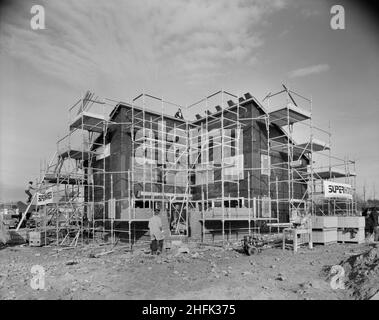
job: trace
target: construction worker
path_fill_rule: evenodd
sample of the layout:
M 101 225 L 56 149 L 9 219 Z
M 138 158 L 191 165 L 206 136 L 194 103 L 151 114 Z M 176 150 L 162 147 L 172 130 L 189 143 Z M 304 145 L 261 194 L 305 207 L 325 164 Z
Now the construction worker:
M 175 114 L 175 118 L 181 119 L 185 119 L 184 118 L 182 114 L 181 108 L 179 108 L 177 112 Z
M 363 209 L 362 216 L 365 217 L 365 237 L 368 238 L 373 234 L 373 223 L 371 215 L 371 209 L 369 208 Z
M 30 181 L 29 182 L 25 189 L 25 192 L 28 196 L 27 203 L 30 203 L 33 196 L 31 192 L 30 191 L 30 190 L 34 190 L 36 189 L 32 187 L 33 183 L 34 182 Z
M 155 254 L 159 255 L 163 250 L 163 246 L 164 236 L 162 226 L 162 222 L 160 216 L 160 212 L 159 208 L 154 210 L 154 215 L 149 220 L 149 226 L 151 241 L 150 247 L 151 249 L 151 254 Z
M 373 227 L 374 241 L 379 241 L 379 213 L 376 208 L 373 208 L 372 212 L 371 213 L 371 220 L 372 218 Z

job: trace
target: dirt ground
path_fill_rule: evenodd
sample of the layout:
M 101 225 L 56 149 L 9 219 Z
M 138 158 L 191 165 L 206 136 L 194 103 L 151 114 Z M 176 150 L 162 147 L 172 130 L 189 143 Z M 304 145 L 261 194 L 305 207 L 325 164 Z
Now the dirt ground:
M 148 244 L 140 245 L 131 252 L 129 248 L 118 245 L 113 248 L 113 252 L 96 257 L 94 255 L 112 250 L 111 246 L 93 247 L 89 246 L 59 251 L 52 247 L 33 247 L 25 246 L 0 247 L 0 299 L 136 299 L 140 300 L 149 299 L 268 299 L 368 299 L 368 295 L 356 295 L 357 285 L 347 285 L 345 289 L 332 289 L 330 285 L 331 279 L 327 271 L 332 265 L 349 262 L 354 258 L 372 251 L 372 244 L 334 244 L 326 246 L 315 246 L 313 250 L 304 247 L 296 254 L 289 250 L 283 251 L 279 248 L 269 248 L 256 255 L 248 256 L 241 252 L 236 245 L 225 248 L 188 243 L 171 249 L 159 256 L 153 256 L 148 253 Z M 32 265 L 41 265 L 45 272 L 45 288 L 37 290 L 31 288 L 31 282 L 34 276 L 31 272 Z M 377 278 L 372 280 L 369 272 L 364 272 L 358 280 L 362 283 L 365 276 L 371 278 L 367 283 L 371 295 L 379 291 L 379 272 Z M 372 270 L 379 268 L 379 251 L 373 262 Z

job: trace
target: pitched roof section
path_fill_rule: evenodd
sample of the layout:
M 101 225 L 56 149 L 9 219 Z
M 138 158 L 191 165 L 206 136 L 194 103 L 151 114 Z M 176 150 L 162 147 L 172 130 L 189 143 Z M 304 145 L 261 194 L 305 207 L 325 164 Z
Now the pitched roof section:
M 216 111 L 215 113 L 211 113 L 207 109 L 204 116 L 197 114 L 195 116 L 195 120 L 192 121 L 179 119 L 169 115 L 163 115 L 164 117 L 181 122 L 195 125 L 207 120 L 208 117 L 216 117 L 226 110 L 229 110 L 235 108 L 239 105 L 239 106 L 243 106 L 249 103 L 253 103 L 256 108 L 261 111 L 265 115 L 269 115 L 266 109 L 250 92 L 246 92 L 243 97 L 238 97 L 238 103 L 231 100 L 227 101 L 228 106 L 226 109 L 222 109 L 219 105 L 215 107 Z M 110 120 L 114 119 L 121 107 L 127 107 L 131 108 L 133 107 L 138 109 L 143 110 L 143 109 L 124 102 L 119 102 L 111 113 L 110 116 Z M 294 140 L 289 137 L 282 127 L 272 122 L 272 125 L 279 130 L 282 134 L 286 136 L 290 143 L 296 144 Z M 156 112 L 150 110 L 145 110 L 146 112 L 157 115 L 162 115 L 162 113 Z M 305 156 L 307 159 L 309 158 Z
M 175 118 L 173 115 L 163 114 L 164 117 L 180 121 L 184 123 L 187 122 L 190 124 L 196 124 L 200 120 L 204 121 L 208 116 L 212 115 L 213 117 L 218 115 L 224 110 L 231 109 L 237 107 L 238 103 L 232 100 L 227 100 L 228 107 L 224 109 L 219 105 L 215 106 L 216 112 L 212 112 L 208 110 L 205 111 L 205 115 L 196 114 L 194 120 L 186 120 Z M 253 101 L 258 108 L 265 114 L 267 113 L 264 107 L 258 102 L 256 98 L 249 93 L 245 93 L 244 97 L 239 97 L 238 99 L 240 107 L 245 104 Z M 133 107 L 138 109 L 143 111 L 143 109 L 137 106 L 133 106 L 129 103 L 124 102 L 120 101 L 109 115 L 109 120 L 113 120 L 118 113 L 121 107 L 127 107 L 131 108 Z M 158 112 L 149 109 L 144 112 L 156 115 L 162 115 L 162 113 Z

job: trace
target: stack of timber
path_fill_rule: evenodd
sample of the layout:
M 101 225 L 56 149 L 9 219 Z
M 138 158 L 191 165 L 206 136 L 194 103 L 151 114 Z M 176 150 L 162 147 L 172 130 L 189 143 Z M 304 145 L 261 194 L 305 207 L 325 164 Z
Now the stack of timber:
M 28 240 L 28 229 L 21 229 L 17 231 L 10 229 L 12 230 L 8 230 L 8 239 L 7 244 L 12 245 L 23 244 L 27 242 Z
M 312 216 L 312 233 L 313 243 L 326 245 L 327 244 L 337 243 L 337 232 L 338 220 L 337 216 Z
M 365 239 L 365 217 L 359 216 L 338 216 L 338 234 L 337 238 L 339 242 L 363 243 Z

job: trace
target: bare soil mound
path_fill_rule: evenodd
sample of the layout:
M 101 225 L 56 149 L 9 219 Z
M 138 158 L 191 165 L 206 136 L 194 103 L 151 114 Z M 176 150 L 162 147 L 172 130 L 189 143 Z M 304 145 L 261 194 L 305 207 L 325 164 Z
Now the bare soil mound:
M 369 299 L 379 292 L 379 245 L 376 245 L 365 252 L 357 255 L 352 256 L 341 262 L 340 265 L 344 268 L 346 279 L 345 285 L 352 293 L 353 298 L 361 300 Z

